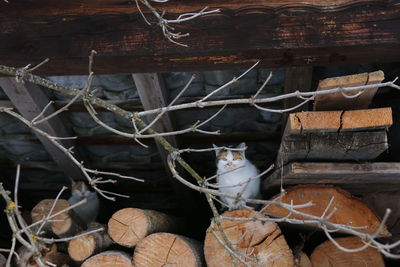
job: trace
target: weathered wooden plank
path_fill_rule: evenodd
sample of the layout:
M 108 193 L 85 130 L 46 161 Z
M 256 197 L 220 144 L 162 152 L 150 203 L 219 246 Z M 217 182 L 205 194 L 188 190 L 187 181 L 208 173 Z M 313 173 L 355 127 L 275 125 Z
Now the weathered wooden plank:
M 289 117 L 286 129 L 285 128 L 286 134 L 296 134 L 308 132 L 315 132 L 322 131 L 327 132 L 350 131 L 384 129 L 390 127 L 393 122 L 391 108 L 379 108 L 377 109 L 354 110 L 342 111 L 324 111 L 302 112 L 290 114 Z
M 294 162 L 288 164 L 282 168 L 277 169 L 273 174 L 265 179 L 263 183 L 264 190 L 269 190 L 280 185 L 282 177 L 284 186 L 300 184 L 330 184 L 339 185 L 345 188 L 359 188 L 360 191 L 375 191 L 380 190 L 397 191 L 399 186 L 394 186 L 400 184 L 400 163 L 396 162 L 351 163 L 338 163 Z M 370 185 L 379 185 L 377 188 Z
M 41 89 L 36 85 L 28 83 L 19 83 L 13 78 L 0 78 L 0 85 L 22 116 L 29 120 L 31 120 L 37 116 L 50 101 Z M 33 131 L 57 165 L 65 174 L 73 179 L 85 179 L 81 170 L 65 154 L 45 137 Z M 36 126 L 51 136 L 60 137 L 66 137 L 70 136 L 59 116 L 52 118 Z M 60 142 L 64 147 L 69 148 L 74 146 L 74 141 L 70 140 L 60 140 Z M 46 114 L 50 114 L 56 111 L 52 105 L 48 109 Z M 79 157 L 77 150 L 74 157 Z
M 361 109 L 367 109 L 378 88 L 373 88 L 366 90 L 359 96 L 355 98 L 347 98 L 340 92 L 324 95 L 317 95 L 314 104 L 314 110 L 338 110 Z M 320 81 L 318 86 L 317 91 L 321 91 L 341 87 L 351 87 L 374 84 L 382 82 L 384 79 L 384 71 L 376 71 L 376 72 L 357 74 L 324 79 Z M 345 94 L 349 95 L 357 95 L 362 90 L 360 90 Z
M 222 8 L 220 13 L 199 18 L 176 26 L 176 32 L 190 33 L 190 37 L 181 39 L 188 47 L 184 48 L 171 43 L 164 38 L 155 22 L 152 27 L 145 24 L 142 17 L 136 9 L 134 1 L 119 1 L 115 0 L 45 1 L 11 1 L 0 6 L 0 52 L 1 64 L 16 66 L 24 66 L 29 63 L 37 63 L 48 57 L 51 61 L 34 72 L 38 74 L 55 75 L 87 74 L 87 55 L 92 48 L 97 51 L 94 69 L 95 73 L 127 73 L 237 68 L 246 68 L 256 61 L 261 60 L 261 66 L 277 67 L 282 66 L 304 66 L 369 62 L 379 62 L 398 61 L 400 57 L 400 6 L 398 1 L 295 1 L 254 1 L 216 1 L 179 0 L 155 5 L 166 12 L 166 18 L 175 18 L 178 13 L 198 11 L 203 7 Z M 155 21 L 147 10 L 143 9 L 149 19 Z
M 387 134 L 385 130 L 372 132 L 344 132 L 336 133 L 332 132 L 326 133 L 307 133 L 299 135 L 289 135 L 284 137 L 278 154 L 277 161 L 278 166 L 295 161 L 335 161 L 372 160 L 388 149 L 388 145 Z

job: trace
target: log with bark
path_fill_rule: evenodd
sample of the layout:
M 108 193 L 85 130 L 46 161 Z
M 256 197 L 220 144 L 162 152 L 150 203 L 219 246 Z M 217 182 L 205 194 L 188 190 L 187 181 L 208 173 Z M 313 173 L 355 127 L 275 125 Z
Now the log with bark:
M 265 263 L 269 262 L 269 266 L 277 267 L 278 266 L 294 266 L 294 261 L 292 253 L 285 240 L 278 225 L 273 222 L 245 221 L 221 220 L 222 229 L 235 250 L 251 257 L 256 257 L 260 263 Z M 217 224 L 212 224 L 207 231 L 204 246 L 204 252 L 206 261 L 208 267 L 219 266 L 234 266 L 232 262 L 234 258 L 232 258 L 227 250 L 220 243 L 218 239 L 222 240 L 221 234 L 218 229 Z M 246 210 L 235 210 L 223 213 L 222 216 L 241 218 L 261 218 L 266 217 L 256 211 Z M 252 266 L 260 266 L 245 259 L 244 260 Z M 235 259 L 237 266 L 244 266 L 244 265 Z
M 84 261 L 84 263 L 80 266 L 83 267 L 111 267 L 109 266 L 118 267 L 134 267 L 131 257 L 126 252 L 111 250 L 110 251 L 106 251 L 93 256 Z
M 75 261 L 79 262 L 83 261 L 93 255 L 103 251 L 110 246 L 113 242 L 109 236 L 107 232 L 106 226 L 94 222 L 89 224 L 87 231 L 103 228 L 104 230 L 100 232 L 96 232 L 91 234 L 82 236 L 73 240 L 69 241 L 68 246 L 68 253 L 71 258 Z
M 179 235 L 167 233 L 154 233 L 144 238 L 137 244 L 133 258 L 135 267 L 160 266 L 174 266 L 197 267 L 205 266 L 202 244 L 195 240 Z
M 47 248 L 46 247 L 41 250 L 42 258 L 45 262 L 48 262 L 56 265 L 57 266 L 74 266 L 72 261 L 67 254 L 63 253 L 57 251 L 57 247 L 54 243 Z M 20 258 L 17 262 L 17 267 L 39 267 L 39 266 L 35 261 L 33 257 L 33 255 L 31 251 L 24 247 L 19 247 L 21 248 L 17 252 Z
M 113 214 L 108 223 L 108 233 L 114 242 L 125 247 L 134 247 L 140 240 L 149 235 L 156 232 L 182 232 L 183 224 L 180 219 L 163 213 L 152 210 L 146 210 L 134 208 L 126 208 L 120 210 Z
M 374 233 L 380 224 L 380 220 L 374 213 L 372 210 L 359 200 L 353 197 L 347 192 L 337 187 L 324 185 L 300 185 L 289 188 L 281 199 L 282 202 L 295 205 L 305 204 L 311 201 L 314 205 L 300 209 L 298 210 L 309 215 L 320 216 L 323 214 L 329 215 L 336 207 L 336 212 L 330 217 L 329 221 L 333 223 L 346 225 L 354 227 L 364 227 L 358 231 L 370 233 Z M 289 211 L 272 204 L 264 209 L 264 214 L 275 217 L 284 217 L 289 215 Z M 386 237 L 391 235 L 385 225 L 377 236 L 382 237 Z M 288 218 L 303 219 L 308 219 L 292 213 Z M 326 211 L 327 206 L 333 197 L 332 203 Z M 304 224 L 313 227 L 318 227 L 314 224 Z M 280 199 L 276 196 L 271 199 Z
M 60 237 L 69 237 L 87 228 L 81 219 L 73 210 L 69 210 L 58 215 L 51 219 L 50 222 L 46 223 L 42 230 L 46 233 L 51 232 Z M 50 212 L 52 207 L 55 200 L 53 199 L 44 199 L 37 204 L 31 211 L 32 222 L 34 223 L 46 217 Z M 70 205 L 67 200 L 62 199 L 58 199 L 51 214 L 55 214 L 61 211 L 70 207 Z
M 327 240 L 316 248 L 311 255 L 311 261 L 313 266 L 324 267 L 338 266 L 343 267 L 384 267 L 385 265 L 382 256 L 376 248 L 368 247 L 361 251 L 352 253 L 343 251 L 338 248 L 329 240 Z M 356 237 L 344 237 L 340 238 L 334 238 L 335 241 L 341 246 L 348 249 L 355 249 L 361 247 L 365 244 L 360 238 Z

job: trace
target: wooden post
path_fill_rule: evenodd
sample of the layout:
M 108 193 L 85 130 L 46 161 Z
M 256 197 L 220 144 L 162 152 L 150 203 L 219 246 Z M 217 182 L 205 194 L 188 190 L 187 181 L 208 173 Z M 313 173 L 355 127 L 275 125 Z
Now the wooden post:
M 279 227 L 276 223 L 272 222 L 249 221 L 247 222 L 241 221 L 223 220 L 221 224 L 225 234 L 232 245 L 238 252 L 246 254 L 251 257 L 257 257 L 260 264 L 271 261 L 273 266 L 294 266 L 294 261 L 292 253 L 286 242 L 284 237 L 281 232 Z M 233 266 L 232 262 L 232 258 L 225 248 L 217 240 L 214 235 L 215 234 L 222 240 L 221 236 L 215 224 L 207 229 L 204 245 L 204 251 L 206 262 L 208 267 Z M 223 213 L 222 216 L 242 218 L 266 217 L 255 211 L 247 210 L 236 210 Z M 259 266 L 248 261 L 244 260 L 252 266 Z M 236 260 L 238 267 L 243 265 Z
M 4 91 L 21 114 L 25 119 L 31 120 L 37 116 L 50 101 L 43 91 L 36 85 L 27 82 L 25 83 L 20 83 L 16 82 L 15 78 L 0 78 L 0 86 Z M 81 171 L 60 149 L 55 146 L 45 137 L 37 134 L 33 131 L 44 146 L 46 150 L 57 164 L 60 169 L 68 176 L 74 179 L 85 179 Z M 66 137 L 70 136 L 67 131 L 61 119 L 57 116 L 36 126 L 52 136 L 61 137 Z M 69 148 L 74 146 L 74 142 L 71 140 L 61 140 L 59 141 L 64 147 Z M 50 106 L 45 114 L 53 113 L 55 110 L 53 106 Z M 74 151 L 74 156 L 79 158 L 78 151 Z
M 341 250 L 334 245 L 331 240 L 327 240 L 316 248 L 311 255 L 312 266 L 325 267 L 337 266 L 344 267 L 384 267 L 385 265 L 382 256 L 377 249 L 372 247 L 368 247 L 361 251 L 353 253 L 346 252 Z M 361 247 L 366 244 L 358 237 L 344 237 L 342 238 L 334 238 L 335 241 L 341 246 L 348 249 L 355 249 Z
M 145 210 L 133 208 L 126 208 L 120 210 L 113 214 L 108 223 L 108 233 L 113 240 L 120 245 L 127 247 L 133 247 L 142 239 L 148 235 L 157 232 L 182 232 L 183 225 L 182 221 L 175 217 L 167 215 L 163 213 L 152 210 Z
M 174 266 L 197 267 L 205 266 L 202 244 L 195 240 L 179 235 L 167 233 L 154 233 L 141 240 L 137 245 L 133 257 L 134 264 L 136 267 L 159 266 Z
M 79 262 L 83 261 L 91 256 L 104 250 L 110 246 L 113 242 L 107 233 L 106 226 L 94 222 L 89 225 L 88 229 L 84 232 L 97 229 L 103 227 L 104 231 L 92 233 L 92 234 L 83 236 L 72 240 L 68 243 L 68 253 L 72 260 Z
M 302 208 L 301 212 L 311 215 L 317 216 L 321 216 L 325 211 L 332 198 L 333 200 L 331 205 L 326 212 L 327 216 L 329 214 L 336 208 L 336 212 L 330 217 L 329 222 L 339 224 L 348 225 L 354 227 L 366 227 L 358 231 L 370 233 L 374 233 L 380 224 L 380 220 L 373 212 L 373 211 L 359 200 L 353 197 L 347 192 L 336 187 L 321 185 L 298 185 L 290 188 L 286 190 L 286 194 L 282 197 L 281 201 L 289 204 L 293 202 L 293 205 L 305 204 L 311 201 L 314 205 L 313 206 Z M 269 216 L 282 217 L 288 216 L 290 212 L 273 204 L 265 209 L 264 213 Z M 385 225 L 377 236 L 382 237 L 386 237 L 391 235 Z M 299 219 L 307 220 L 301 216 L 291 214 L 289 218 Z M 309 227 L 316 227 L 315 224 L 310 224 Z M 278 196 L 276 196 L 270 199 L 277 199 Z
M 83 222 L 73 210 L 69 210 L 58 215 L 51 219 L 51 223 L 46 223 L 45 227 L 42 229 L 46 232 L 51 232 L 58 236 L 63 237 L 68 237 L 73 235 L 81 231 L 86 228 Z M 37 204 L 31 211 L 32 223 L 34 223 L 44 218 L 48 215 L 55 200 L 53 199 L 44 199 Z M 58 199 L 51 214 L 54 214 L 67 208 L 71 206 L 70 205 L 67 200 L 62 199 Z
M 125 252 L 112 250 L 110 251 L 106 251 L 99 254 L 93 256 L 84 261 L 84 263 L 80 266 L 83 267 L 111 267 L 109 266 L 118 267 L 134 267 L 131 257 Z

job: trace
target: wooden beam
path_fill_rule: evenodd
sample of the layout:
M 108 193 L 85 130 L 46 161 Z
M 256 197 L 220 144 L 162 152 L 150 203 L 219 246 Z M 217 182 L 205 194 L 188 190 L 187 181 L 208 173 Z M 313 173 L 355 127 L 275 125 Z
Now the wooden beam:
M 277 157 L 277 166 L 284 165 L 289 162 L 300 161 L 344 161 L 373 160 L 388 149 L 388 145 L 387 134 L 385 130 L 380 131 L 366 132 L 344 132 L 336 133 L 332 132 L 326 133 L 308 133 L 296 135 L 289 135 L 284 137 Z
M 169 97 L 166 90 L 164 82 L 160 74 L 154 73 L 148 73 L 144 74 L 134 74 L 132 75 L 142 103 L 145 110 L 153 109 L 167 106 Z M 157 143 L 158 150 L 167 174 L 168 174 L 176 195 L 183 199 L 182 208 L 183 212 L 192 212 L 195 205 L 195 201 L 192 192 L 186 187 L 173 178 L 168 166 L 167 159 L 168 153 L 161 145 Z M 167 113 L 151 127 L 158 132 L 169 132 L 174 130 L 173 122 L 169 113 Z M 174 136 L 168 136 L 166 137 L 173 147 L 178 147 L 178 139 Z M 147 117 L 150 123 L 155 118 L 154 114 Z
M 36 85 L 28 83 L 19 83 L 13 78 L 0 78 L 0 86 L 4 91 L 18 110 L 22 116 L 29 120 L 31 120 L 37 116 L 50 101 L 43 91 Z M 80 169 L 58 148 L 54 145 L 45 137 L 33 131 L 36 135 L 52 158 L 57 164 L 58 166 L 65 174 L 73 179 L 85 179 Z M 59 116 L 57 116 L 40 124 L 37 127 L 52 136 L 61 137 L 66 137 L 70 136 Z M 71 140 L 60 140 L 60 143 L 67 148 L 74 146 L 74 142 Z M 53 113 L 55 110 L 53 106 L 49 106 L 46 114 Z M 78 157 L 78 151 L 76 151 L 75 157 Z
M 288 164 L 282 168 L 277 169 L 273 174 L 264 180 L 263 185 L 264 190 L 269 191 L 278 188 L 281 183 L 281 178 L 285 187 L 287 186 L 301 184 L 329 184 L 338 185 L 345 189 L 351 188 L 353 192 L 367 192 L 376 191 L 378 188 L 371 185 L 379 185 L 379 191 L 397 191 L 400 180 L 400 163 L 396 162 L 353 163 L 327 163 L 305 162 L 303 163 L 295 162 Z
M 67 75 L 87 73 L 87 58 L 90 50 L 95 49 L 97 53 L 94 68 L 94 73 L 128 73 L 247 68 L 257 60 L 261 60 L 260 66 L 276 67 L 400 61 L 400 5 L 399 1 L 347 0 L 328 1 L 324 0 L 304 1 L 288 0 L 282 1 L 256 0 L 244 1 L 178 0 L 165 3 L 152 3 L 160 10 L 165 11 L 165 17 L 174 18 L 181 13 L 197 11 L 206 6 L 210 8 L 222 8 L 220 13 L 206 16 L 174 26 L 177 32 L 189 33 L 190 37 L 179 39 L 189 47 L 178 46 L 165 39 L 153 16 L 143 7 L 146 17 L 153 22 L 152 26 L 147 25 L 136 8 L 134 1 L 100 0 L 58 1 L 44 0 L 39 3 L 26 0 L 0 4 L 0 52 L 1 64 L 20 67 L 30 63 L 35 64 L 47 57 L 52 60 L 34 72 L 40 75 Z
M 314 110 L 335 110 L 364 109 L 368 108 L 378 88 L 376 87 L 364 91 L 360 96 L 353 98 L 347 98 L 340 92 L 324 95 L 317 95 L 314 104 Z M 374 71 L 376 72 L 357 74 L 324 79 L 320 81 L 317 90 L 320 91 L 332 89 L 340 87 L 350 87 L 374 84 L 382 82 L 385 79 L 383 71 Z M 350 92 L 348 95 L 357 95 L 361 90 Z

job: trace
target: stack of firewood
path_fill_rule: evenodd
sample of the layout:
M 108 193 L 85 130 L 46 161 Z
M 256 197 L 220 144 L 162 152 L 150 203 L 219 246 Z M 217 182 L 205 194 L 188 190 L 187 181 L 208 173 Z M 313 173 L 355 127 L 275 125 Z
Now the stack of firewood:
M 161 266 L 169 263 L 181 266 L 204 266 L 204 259 L 201 242 L 176 233 L 182 233 L 186 227 L 182 219 L 152 210 L 146 210 L 134 208 L 126 208 L 115 212 L 109 220 L 107 225 L 103 225 L 93 222 L 88 225 L 84 225 L 78 216 L 71 210 L 63 212 L 44 225 L 38 225 L 37 230 L 44 231 L 45 235 L 65 238 L 66 242 L 50 246 L 43 255 L 46 260 L 59 266 L 94 266 L 98 267 L 105 266 Z M 59 199 L 54 206 L 54 199 L 47 199 L 38 203 L 31 212 L 33 223 L 45 218 L 49 213 L 54 214 L 69 208 L 69 203 L 65 200 Z M 20 258 L 17 266 L 36 266 L 29 251 L 19 250 Z
M 243 219 L 238 221 L 222 220 L 220 226 L 213 222 L 207 230 L 204 244 L 181 234 L 188 226 L 179 218 L 155 211 L 132 208 L 121 209 L 113 214 L 106 226 L 95 222 L 85 226 L 72 210 L 65 211 L 46 224 L 37 226 L 39 230 L 60 238 L 75 236 L 72 240 L 66 239 L 65 243 L 52 244 L 42 256 L 48 261 L 61 266 L 122 266 L 234 266 L 232 262 L 237 261 L 237 266 L 245 266 L 230 256 L 224 237 L 228 240 L 231 247 L 237 253 L 258 259 L 262 263 L 270 262 L 270 266 L 331 266 L 333 256 L 336 266 L 384 266 L 382 257 L 376 249 L 371 248 L 355 253 L 346 253 L 336 248 L 330 240 L 315 247 L 310 257 L 300 250 L 289 246 L 286 240 L 291 239 L 291 236 L 284 236 L 280 228 L 287 226 L 268 221 L 258 221 L 253 218 L 285 217 L 303 222 L 300 231 L 304 231 L 304 227 L 318 228 L 318 225 L 307 225 L 307 218 L 295 215 L 276 205 L 270 205 L 263 208 L 260 212 L 242 209 L 225 212 L 222 216 Z M 311 201 L 313 205 L 299 210 L 310 215 L 319 216 L 326 214 L 331 223 L 360 227 L 366 233 L 375 233 L 381 222 L 368 207 L 359 200 L 354 198 L 347 192 L 336 187 L 308 185 L 291 187 L 280 200 L 285 203 L 303 204 Z M 69 207 L 68 201 L 58 199 L 53 208 L 54 200 L 46 199 L 37 204 L 31 212 L 32 222 L 37 221 L 48 215 L 51 209 L 54 214 Z M 357 237 L 337 237 L 334 241 L 349 249 L 361 246 L 363 242 Z M 29 251 L 20 250 L 19 266 L 36 266 Z M 377 235 L 382 238 L 390 235 L 386 227 L 382 227 Z M 257 265 L 244 257 L 243 261 L 257 267 Z M 84 236 L 79 234 L 95 231 Z

